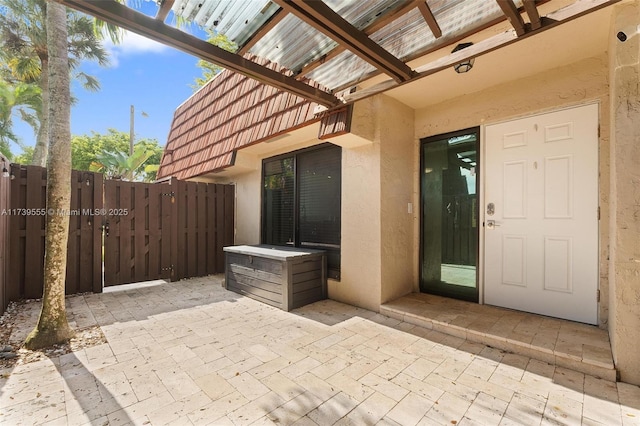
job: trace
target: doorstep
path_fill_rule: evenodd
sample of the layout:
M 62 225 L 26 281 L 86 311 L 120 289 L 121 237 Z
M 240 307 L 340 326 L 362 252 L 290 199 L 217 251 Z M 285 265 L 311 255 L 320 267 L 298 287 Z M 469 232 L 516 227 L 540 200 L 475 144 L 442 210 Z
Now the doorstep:
M 616 375 L 608 332 L 595 326 L 523 312 L 420 293 L 413 293 L 382 305 L 379 310 L 381 314 L 416 325 L 510 352 L 526 356 L 611 381 L 616 381 Z

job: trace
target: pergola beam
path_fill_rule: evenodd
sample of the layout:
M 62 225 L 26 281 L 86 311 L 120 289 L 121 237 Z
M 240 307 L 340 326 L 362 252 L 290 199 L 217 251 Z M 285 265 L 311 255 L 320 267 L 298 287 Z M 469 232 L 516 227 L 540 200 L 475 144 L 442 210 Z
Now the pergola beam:
M 542 25 L 541 19 L 534 0 L 523 0 L 523 5 L 526 12 L 529 18 L 531 25 L 531 30 L 535 30 L 539 29 Z
M 419 1 L 418 7 L 426 22 L 435 38 L 438 38 L 442 36 L 442 32 L 440 27 L 431 10 L 425 0 Z
M 340 102 L 334 95 L 309 85 L 294 78 L 258 64 L 241 56 L 227 51 L 205 41 L 165 24 L 161 21 L 147 16 L 112 0 L 55 0 L 60 3 L 71 8 L 84 12 L 104 21 L 118 26 L 153 40 L 175 48 L 200 58 L 282 90 L 329 107 L 337 106 Z
M 417 7 L 420 2 L 425 0 L 411 0 L 402 5 L 399 6 L 389 12 L 363 29 L 362 32 L 368 36 L 374 33 L 396 19 L 404 15 Z M 338 45 L 328 53 L 317 59 L 305 65 L 296 77 L 298 79 L 304 78 L 304 76 L 334 57 L 346 50 L 345 46 Z
M 163 0 L 159 8 L 155 18 L 163 22 L 165 21 L 169 13 L 175 2 L 175 0 Z
M 426 0 L 410 0 L 391 11 L 362 30 L 365 34 L 370 35 L 387 25 L 391 22 L 408 13 L 412 10 L 418 7 L 419 4 Z M 297 79 L 301 79 L 306 75 L 344 51 L 344 47 L 339 45 L 326 54 L 319 58 L 306 64 L 296 76 Z M 446 41 L 449 45 L 451 41 L 462 40 L 482 29 L 487 28 L 505 19 L 504 17 L 489 22 L 479 29 L 475 29 L 472 31 L 467 31 L 459 35 L 454 39 Z M 445 43 L 442 43 L 423 53 L 428 53 L 439 49 Z M 552 0 L 538 0 L 538 5 L 545 3 Z
M 322 1 L 286 0 L 272 0 L 288 12 L 293 14 L 314 28 L 345 47 L 364 60 L 399 82 L 410 80 L 414 75 L 413 70 L 372 40 L 365 34 L 356 28 L 334 11 Z
M 520 36 L 524 35 L 526 31 L 524 22 L 520 13 L 512 0 L 496 0 L 499 6 L 513 27 L 517 35 Z
M 537 30 L 528 32 L 522 37 L 514 36 L 511 31 L 501 33 L 479 42 L 469 47 L 443 57 L 416 69 L 417 75 L 412 81 L 429 76 L 452 67 L 456 64 L 491 52 L 517 42 L 528 37 L 553 28 L 621 1 L 622 0 L 590 0 L 575 3 L 550 14 L 541 20 L 541 27 Z M 400 86 L 407 83 L 399 83 L 392 80 L 387 80 L 366 89 L 342 96 L 345 103 L 350 104 Z

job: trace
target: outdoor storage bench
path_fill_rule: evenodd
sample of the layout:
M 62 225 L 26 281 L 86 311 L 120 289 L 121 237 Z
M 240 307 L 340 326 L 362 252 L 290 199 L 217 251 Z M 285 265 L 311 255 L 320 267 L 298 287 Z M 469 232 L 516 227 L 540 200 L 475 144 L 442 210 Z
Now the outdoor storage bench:
M 235 292 L 287 311 L 327 298 L 326 251 L 289 247 L 266 245 L 243 245 L 225 247 L 225 288 Z

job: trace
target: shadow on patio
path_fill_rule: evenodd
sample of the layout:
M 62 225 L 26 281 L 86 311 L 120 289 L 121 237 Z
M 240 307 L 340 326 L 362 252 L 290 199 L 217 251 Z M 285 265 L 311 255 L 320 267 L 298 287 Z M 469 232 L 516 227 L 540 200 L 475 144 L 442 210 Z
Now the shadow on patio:
M 19 365 L 4 380 L 4 391 L 0 398 L 1 413 L 19 410 L 34 424 L 52 420 L 53 411 L 60 423 L 104 419 L 114 423 L 183 424 L 248 424 L 254 422 L 289 424 L 300 421 L 312 424 L 332 424 L 337 421 L 355 424 L 374 424 L 380 421 L 403 424 L 449 424 L 465 420 L 483 424 L 497 424 L 505 418 L 517 423 L 540 423 L 543 419 L 571 424 L 592 420 L 611 425 L 640 417 L 640 388 L 611 382 L 372 312 L 327 299 L 289 313 L 224 290 L 221 275 L 172 283 L 148 284 L 67 299 L 71 320 L 77 328 L 99 324 L 109 343 L 35 363 Z M 24 399 L 33 392 L 50 395 L 45 411 L 36 398 Z M 99 411 L 93 407 L 98 400 L 106 402 Z

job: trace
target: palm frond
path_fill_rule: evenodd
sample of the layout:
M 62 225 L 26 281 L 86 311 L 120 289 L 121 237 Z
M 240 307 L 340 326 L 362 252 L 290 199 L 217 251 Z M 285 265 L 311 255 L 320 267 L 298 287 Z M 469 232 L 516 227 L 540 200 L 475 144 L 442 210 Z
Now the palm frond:
M 96 92 L 100 90 L 100 83 L 97 78 L 83 72 L 77 72 L 75 77 L 82 85 L 84 89 L 89 91 Z
M 37 133 L 39 126 L 39 121 L 34 113 L 29 112 L 23 108 L 18 108 L 17 110 L 21 120 L 29 125 L 34 131 L 34 133 Z

